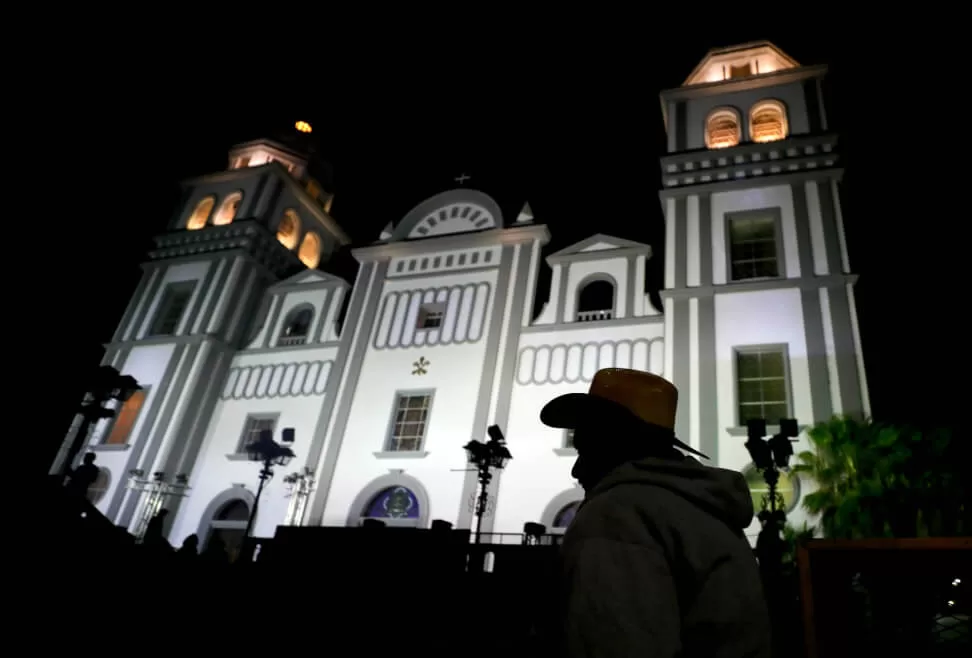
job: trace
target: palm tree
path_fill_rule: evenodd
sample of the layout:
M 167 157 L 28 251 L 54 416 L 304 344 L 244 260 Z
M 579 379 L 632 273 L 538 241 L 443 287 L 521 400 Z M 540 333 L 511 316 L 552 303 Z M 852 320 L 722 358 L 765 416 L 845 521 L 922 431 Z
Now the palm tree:
M 958 536 L 969 522 L 962 523 L 963 514 L 968 515 L 968 489 L 959 471 L 968 460 L 956 453 L 963 446 L 947 431 L 923 432 L 911 428 L 859 421 L 849 418 L 834 418 L 810 428 L 808 434 L 814 450 L 801 452 L 793 469 L 816 482 L 817 490 L 805 496 L 803 502 L 805 509 L 820 516 L 821 529 L 826 537 L 851 539 L 881 537 Z

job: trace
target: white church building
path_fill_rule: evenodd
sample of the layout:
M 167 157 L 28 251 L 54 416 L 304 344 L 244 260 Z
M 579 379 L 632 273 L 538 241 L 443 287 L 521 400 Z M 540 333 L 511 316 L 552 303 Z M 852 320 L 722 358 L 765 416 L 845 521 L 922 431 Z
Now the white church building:
M 267 538 L 282 524 L 354 526 L 373 516 L 395 525 L 428 527 L 434 518 L 470 528 L 477 485 L 461 447 L 494 423 L 502 428 L 514 458 L 494 479 L 483 532 L 520 533 L 525 522 L 539 521 L 555 532 L 566 525 L 583 493 L 570 476 L 574 453 L 569 436 L 539 423 L 542 404 L 561 393 L 586 390 L 596 369 L 614 366 L 648 370 L 669 378 L 680 389 L 677 434 L 721 466 L 751 473 L 745 441 L 747 418 L 796 418 L 802 427 L 838 414 L 868 415 L 868 400 L 839 195 L 841 172 L 837 136 L 829 131 L 821 87 L 825 66 L 802 66 L 768 42 L 711 51 L 680 87 L 660 94 L 669 148 L 661 160 L 660 200 L 666 222 L 665 245 L 651 246 L 599 233 L 543 258 L 550 231 L 525 207 L 518 217 L 506 217 L 488 194 L 462 186 L 434 196 L 388 224 L 377 242 L 351 249 L 361 267 L 353 284 L 327 273 L 329 258 L 350 240 L 330 214 L 331 197 L 311 175 L 302 153 L 268 139 L 239 145 L 230 152 L 228 170 L 185 181 L 185 203 L 147 257 L 141 281 L 106 351 L 104 362 L 137 379 L 143 388 L 87 439 L 102 471 L 94 497 L 99 509 L 118 525 L 135 527 L 148 498 L 129 484 L 132 471 L 188 475 L 187 495 L 168 498 L 170 541 L 177 546 L 189 534 L 239 536 L 254 500 L 259 465 L 247 460 L 244 447 L 264 430 L 294 429 L 296 458 L 267 485 L 252 533 Z M 664 247 L 662 309 L 653 306 L 646 288 L 646 263 Z M 284 476 L 305 470 L 313 476 L 314 489 L 298 506 Z M 534 318 L 537 274 L 544 263 L 551 268 L 550 299 Z M 802 519 L 799 482 L 786 481 L 785 494 L 797 523 Z

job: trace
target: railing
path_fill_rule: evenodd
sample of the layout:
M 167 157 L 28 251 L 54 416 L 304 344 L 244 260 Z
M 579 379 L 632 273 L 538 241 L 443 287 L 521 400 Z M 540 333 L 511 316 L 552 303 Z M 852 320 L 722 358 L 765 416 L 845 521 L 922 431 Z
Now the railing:
M 302 345 L 306 343 L 307 337 L 306 335 L 291 335 L 289 336 L 281 336 L 278 340 L 278 346 L 287 346 Z
M 485 545 L 494 545 L 517 546 L 526 545 L 549 546 L 559 546 L 562 542 L 564 534 L 527 535 L 523 533 L 483 533 L 480 537 L 480 544 Z M 476 543 L 475 533 L 470 533 L 470 543 Z
M 613 318 L 613 309 L 609 309 L 607 310 L 581 311 L 577 313 L 576 322 L 585 322 L 609 320 Z

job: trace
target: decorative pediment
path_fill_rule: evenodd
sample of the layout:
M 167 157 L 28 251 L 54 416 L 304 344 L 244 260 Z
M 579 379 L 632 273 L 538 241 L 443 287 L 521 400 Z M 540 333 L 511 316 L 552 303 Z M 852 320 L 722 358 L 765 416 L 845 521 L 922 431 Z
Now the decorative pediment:
M 268 289 L 272 292 L 284 289 L 292 291 L 296 288 L 311 288 L 320 287 L 336 283 L 345 283 L 343 279 L 325 272 L 307 269 L 293 276 L 278 282 Z
M 395 228 L 388 240 L 393 241 L 424 239 L 456 234 L 499 228 L 503 226 L 502 214 L 498 205 L 493 199 L 484 193 L 466 188 L 460 188 L 439 194 L 424 201 L 410 211 Z
M 798 62 L 767 40 L 729 47 L 712 49 L 686 79 L 682 86 L 719 82 L 726 80 L 762 75 L 782 70 L 800 67 Z
M 576 257 L 585 257 L 589 258 L 591 253 L 606 257 L 611 257 L 610 251 L 625 251 L 624 256 L 634 252 L 642 252 L 646 255 L 651 256 L 651 246 L 646 244 L 603 234 L 596 234 L 558 251 L 548 256 L 548 263 L 563 260 L 569 260 Z

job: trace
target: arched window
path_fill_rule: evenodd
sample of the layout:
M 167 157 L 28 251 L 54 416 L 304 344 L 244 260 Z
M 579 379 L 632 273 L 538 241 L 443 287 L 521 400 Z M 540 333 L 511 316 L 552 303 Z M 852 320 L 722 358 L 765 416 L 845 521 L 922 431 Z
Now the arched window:
M 580 505 L 580 501 L 576 501 L 565 506 L 554 516 L 553 530 L 561 532 L 567 529 L 573 520 Z
M 225 225 L 231 223 L 235 218 L 243 197 L 242 192 L 238 191 L 227 196 L 220 207 L 220 208 L 213 220 L 213 225 Z
M 582 283 L 579 289 L 576 310 L 576 322 L 584 322 L 613 319 L 614 315 L 615 296 L 616 290 L 614 284 L 610 281 L 599 277 L 586 283 Z
M 301 306 L 290 311 L 284 321 L 278 341 L 278 346 L 300 345 L 305 343 L 309 334 L 314 313 L 312 308 L 308 306 Z
M 96 504 L 101 501 L 106 494 L 110 485 L 111 479 L 110 471 L 105 468 L 99 468 L 98 475 L 93 483 L 89 487 L 87 491 L 87 498 L 92 504 Z
M 292 209 L 285 210 L 278 227 L 277 236 L 279 242 L 289 249 L 293 249 L 297 246 L 300 230 L 300 219 L 296 212 Z
M 562 534 L 571 523 L 583 500 L 584 495 L 583 491 L 578 485 L 562 492 L 553 498 L 545 507 L 539 521 L 548 528 L 548 534 Z
M 797 475 L 780 471 L 777 487 L 777 493 L 782 499 L 785 511 L 790 512 L 795 508 L 800 498 L 800 481 Z M 768 497 L 769 489 L 760 471 L 751 465 L 742 471 L 751 492 L 754 509 L 757 513 L 762 509 L 764 497 Z
M 207 196 L 198 202 L 187 223 L 187 230 L 195 230 L 203 228 L 209 219 L 215 204 L 215 196 Z
M 298 255 L 299 259 L 310 269 L 316 268 L 320 262 L 321 252 L 321 248 L 320 239 L 316 233 L 309 231 L 304 237 L 299 250 Z
M 707 148 L 716 149 L 732 147 L 739 144 L 741 137 L 739 114 L 733 108 L 720 108 L 712 111 L 706 119 L 705 141 Z
M 207 544 L 217 538 L 223 542 L 230 557 L 234 558 L 240 549 L 250 513 L 250 508 L 246 501 L 239 499 L 234 499 L 227 502 L 218 509 L 209 525 L 204 544 Z
M 749 124 L 750 138 L 755 142 L 769 142 L 784 139 L 788 133 L 788 128 L 785 108 L 781 102 L 773 100 L 766 100 L 758 103 L 750 109 Z
M 420 504 L 414 492 L 404 486 L 399 485 L 385 488 L 368 502 L 362 514 L 362 519 L 380 519 L 390 526 L 418 526 L 421 515 Z

